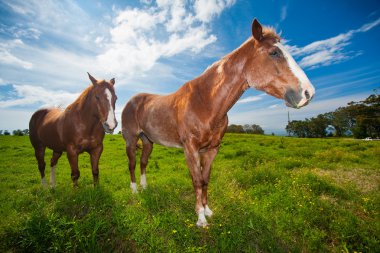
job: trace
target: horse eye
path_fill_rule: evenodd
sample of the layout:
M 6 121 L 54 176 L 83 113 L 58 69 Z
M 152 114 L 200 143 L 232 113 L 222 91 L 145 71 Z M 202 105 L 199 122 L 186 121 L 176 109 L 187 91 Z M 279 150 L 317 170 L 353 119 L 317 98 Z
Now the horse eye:
M 96 95 L 95 97 L 98 101 L 100 98 L 100 97 Z
M 280 55 L 279 51 L 277 50 L 275 50 L 269 53 L 269 55 L 273 57 L 279 57 Z

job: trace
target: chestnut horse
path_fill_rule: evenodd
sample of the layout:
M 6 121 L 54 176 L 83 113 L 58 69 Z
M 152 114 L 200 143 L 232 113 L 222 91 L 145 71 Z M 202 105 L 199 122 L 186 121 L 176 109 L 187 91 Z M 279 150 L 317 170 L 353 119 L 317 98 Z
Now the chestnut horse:
M 55 187 L 55 173 L 56 165 L 63 152 L 66 151 L 71 168 L 71 176 L 74 186 L 77 186 L 80 173 L 78 167 L 78 155 L 86 150 L 90 155 L 91 161 L 94 186 L 98 183 L 98 175 L 99 173 L 98 164 L 103 148 L 103 140 L 105 132 L 112 133 L 117 126 L 117 122 L 115 118 L 115 105 L 116 97 L 114 89 L 115 80 L 111 79 L 109 82 L 103 81 L 98 81 L 88 73 L 92 85 L 82 92 L 82 94 L 70 105 L 63 111 L 57 108 L 41 109 L 35 112 L 32 116 L 29 123 L 30 140 L 35 150 L 35 155 L 38 162 L 38 166 L 41 176 L 41 183 L 46 187 L 45 172 L 45 163 L 44 159 L 46 146 L 54 151 L 50 164 L 51 168 L 50 181 L 51 187 Z
M 280 38 L 273 29 L 264 27 L 255 19 L 252 24 L 252 36 L 238 48 L 209 67 L 198 77 L 186 83 L 174 93 L 165 96 L 150 94 L 139 94 L 133 97 L 126 105 L 122 113 L 122 130 L 125 141 L 131 179 L 131 187 L 133 192 L 137 192 L 135 173 L 135 165 L 136 143 L 138 138 L 142 138 L 143 146 L 140 164 L 141 170 L 140 183 L 143 189 L 147 186 L 145 173 L 149 155 L 152 151 L 153 143 L 157 143 L 165 146 L 183 148 L 187 164 L 189 168 L 196 195 L 196 204 L 195 209 L 198 215 L 197 226 L 204 226 L 208 224 L 205 216 L 211 216 L 212 212 L 208 206 L 207 191 L 210 175 L 211 165 L 218 151 L 228 123 L 227 113 L 245 91 L 251 87 L 265 92 L 277 98 L 284 99 L 287 106 L 298 108 L 307 105 L 316 91 L 307 77 L 286 49 L 280 42 Z

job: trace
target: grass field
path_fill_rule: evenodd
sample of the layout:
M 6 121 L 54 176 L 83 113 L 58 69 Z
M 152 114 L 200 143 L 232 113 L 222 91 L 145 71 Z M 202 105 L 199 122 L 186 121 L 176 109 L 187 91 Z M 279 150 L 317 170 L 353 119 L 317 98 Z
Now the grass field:
M 64 155 L 57 165 L 57 187 L 53 190 L 42 188 L 36 163 L 28 137 L 0 136 L 0 252 L 215 252 L 380 252 L 380 142 L 370 141 L 331 139 L 303 139 L 267 136 L 227 134 L 214 164 L 209 189 L 209 204 L 214 213 L 208 228 L 197 228 L 195 224 L 197 217 L 194 210 L 195 200 L 191 181 L 182 150 L 166 148 L 155 145 L 147 171 L 148 189 L 136 195 L 131 194 L 124 143 L 120 135 L 106 136 L 103 154 L 100 161 L 100 187 L 93 188 L 89 156 L 85 154 L 81 155 L 80 163 L 81 176 L 77 190 L 72 187 L 68 162 Z M 48 164 L 51 154 L 49 150 L 45 159 Z M 47 179 L 51 172 L 47 167 Z

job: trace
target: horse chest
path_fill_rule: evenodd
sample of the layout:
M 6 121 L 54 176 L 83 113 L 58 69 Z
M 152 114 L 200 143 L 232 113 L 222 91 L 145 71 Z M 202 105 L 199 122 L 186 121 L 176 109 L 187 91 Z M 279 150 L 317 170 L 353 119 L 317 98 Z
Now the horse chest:
M 81 152 L 87 151 L 96 148 L 102 141 L 103 140 L 96 138 L 92 137 L 89 137 L 85 138 L 79 138 L 76 142 L 76 146 L 78 151 Z

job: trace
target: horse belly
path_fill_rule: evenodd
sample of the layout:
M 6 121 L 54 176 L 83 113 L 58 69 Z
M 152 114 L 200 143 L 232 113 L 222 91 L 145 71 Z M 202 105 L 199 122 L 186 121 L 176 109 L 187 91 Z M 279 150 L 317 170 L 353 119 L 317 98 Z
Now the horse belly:
M 150 130 L 143 131 L 144 133 L 148 138 L 150 140 L 154 143 L 155 143 L 168 147 L 182 148 L 182 145 L 178 139 L 171 135 L 166 132 L 168 131 L 160 131 L 160 129 L 156 128 L 152 131 L 153 130 L 149 131 Z M 175 129 L 171 129 L 172 132 Z

